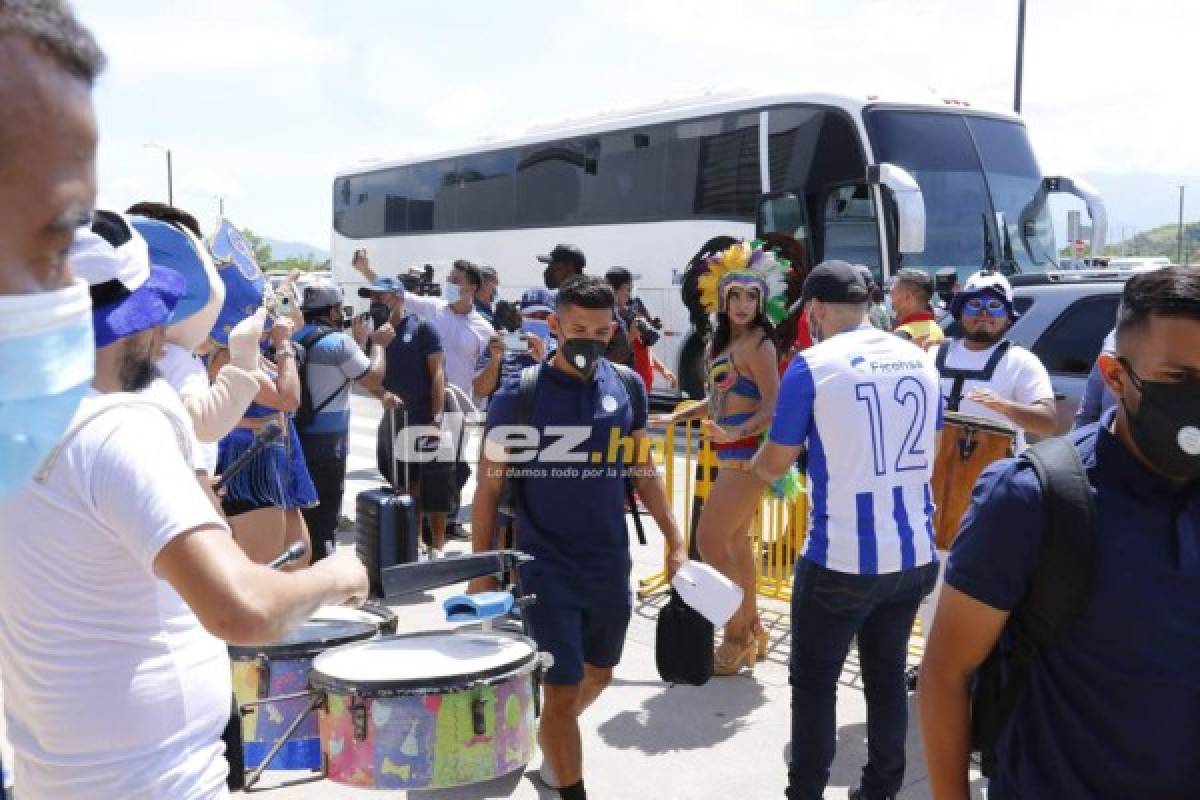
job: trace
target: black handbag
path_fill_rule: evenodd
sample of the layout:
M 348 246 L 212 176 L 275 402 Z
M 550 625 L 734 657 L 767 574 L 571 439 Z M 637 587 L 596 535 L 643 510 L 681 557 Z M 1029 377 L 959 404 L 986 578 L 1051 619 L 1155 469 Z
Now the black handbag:
M 697 685 L 703 685 L 712 677 L 714 669 L 714 628 L 711 622 L 696 610 L 687 605 L 676 591 L 672 588 L 668 604 L 659 613 L 656 631 L 656 665 L 661 678 L 664 682 Z

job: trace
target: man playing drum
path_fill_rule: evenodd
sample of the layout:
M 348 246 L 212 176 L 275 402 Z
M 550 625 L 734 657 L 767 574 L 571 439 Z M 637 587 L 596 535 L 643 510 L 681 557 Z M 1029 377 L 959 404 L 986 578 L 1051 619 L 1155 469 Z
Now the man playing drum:
M 972 275 L 950 304 L 950 311 L 963 329 L 964 337 L 945 341 L 936 352 L 936 365 L 941 378 L 941 390 L 947 412 L 933 483 L 934 499 L 940 510 L 936 518 L 938 551 L 944 552 L 948 549 L 970 497 L 975 478 L 991 462 L 1008 454 L 1005 446 L 995 447 L 996 440 L 1010 439 L 1017 453 L 1025 447 L 1025 431 L 1042 437 L 1055 434 L 1057 423 L 1054 392 L 1047 370 L 1034 354 L 1004 338 L 1016 316 L 1012 288 L 1005 277 L 996 272 L 982 271 Z M 919 614 L 924 632 L 929 630 L 941 583 L 922 605 Z M 948 461 L 943 455 L 947 448 L 953 450 Z M 951 463 L 959 468 L 951 472 L 944 467 Z
M 1012 426 L 1016 432 L 1016 450 L 1025 447 L 1025 431 L 1043 437 L 1055 434 L 1057 423 L 1054 394 L 1048 373 L 1038 358 L 1029 351 L 1006 340 L 1005 335 L 1017 315 L 1013 305 L 1013 292 L 1008 280 L 998 273 L 985 271 L 973 274 L 953 300 L 950 311 L 963 328 L 964 336 L 944 343 L 937 351 L 936 360 L 947 410 L 992 420 Z
M 30 483 L 0 504 L 0 660 L 6 683 L 5 711 L 16 756 L 16 779 L 23 797 L 68 800 L 138 797 L 147 800 L 211 800 L 226 796 L 226 763 L 220 738 L 230 714 L 230 666 L 224 643 L 253 644 L 274 641 L 322 605 L 362 599 L 368 590 L 365 570 L 348 549 L 306 570 L 286 574 L 251 562 L 233 542 L 227 526 L 196 478 L 183 406 L 146 390 L 156 376 L 168 318 L 186 287 L 182 275 L 150 264 L 146 243 L 121 215 L 98 212 L 91 228 L 79 231 L 70 250 L 70 268 L 89 282 L 91 331 L 52 340 L 62 347 L 95 347 L 93 377 L 61 442 L 46 455 Z

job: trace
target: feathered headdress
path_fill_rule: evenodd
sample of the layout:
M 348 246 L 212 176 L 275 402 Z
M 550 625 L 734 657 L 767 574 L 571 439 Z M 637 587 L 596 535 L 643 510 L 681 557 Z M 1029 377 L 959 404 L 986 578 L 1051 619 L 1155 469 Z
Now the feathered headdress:
M 760 307 L 773 324 L 779 324 L 787 315 L 786 290 L 790 263 L 758 239 L 750 242 L 742 241 L 706 259 L 706 271 L 697 279 L 701 302 L 708 313 L 725 312 L 728 292 L 735 286 L 755 289 L 758 293 Z

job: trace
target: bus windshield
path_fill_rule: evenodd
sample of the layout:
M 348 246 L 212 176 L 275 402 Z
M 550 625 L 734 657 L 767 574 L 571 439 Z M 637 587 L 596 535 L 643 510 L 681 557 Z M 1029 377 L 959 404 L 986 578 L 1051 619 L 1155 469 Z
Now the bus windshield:
M 988 242 L 998 265 L 1004 258 L 1005 239 L 997 224 L 997 213 L 1003 214 L 1016 271 L 1043 271 L 1056 268 L 1054 237 L 1047 207 L 1030 207 L 1037 195 L 1042 177 L 1023 125 L 1014 121 L 963 114 L 875 109 L 867 112 L 866 120 L 877 162 L 893 163 L 910 171 L 922 189 L 926 213 L 925 252 L 904 255 L 904 265 L 931 269 L 955 266 L 964 276 L 982 266 Z

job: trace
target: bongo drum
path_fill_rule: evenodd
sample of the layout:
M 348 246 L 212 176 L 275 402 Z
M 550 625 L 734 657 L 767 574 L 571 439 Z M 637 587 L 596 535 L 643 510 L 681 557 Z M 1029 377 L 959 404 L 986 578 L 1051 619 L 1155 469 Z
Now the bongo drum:
M 934 519 L 935 543 L 938 550 L 947 550 L 957 535 L 962 518 L 967 510 L 976 480 L 986 467 L 997 460 L 1013 455 L 1016 433 L 1011 427 L 992 420 L 946 411 L 932 477 L 933 498 L 936 508 Z

